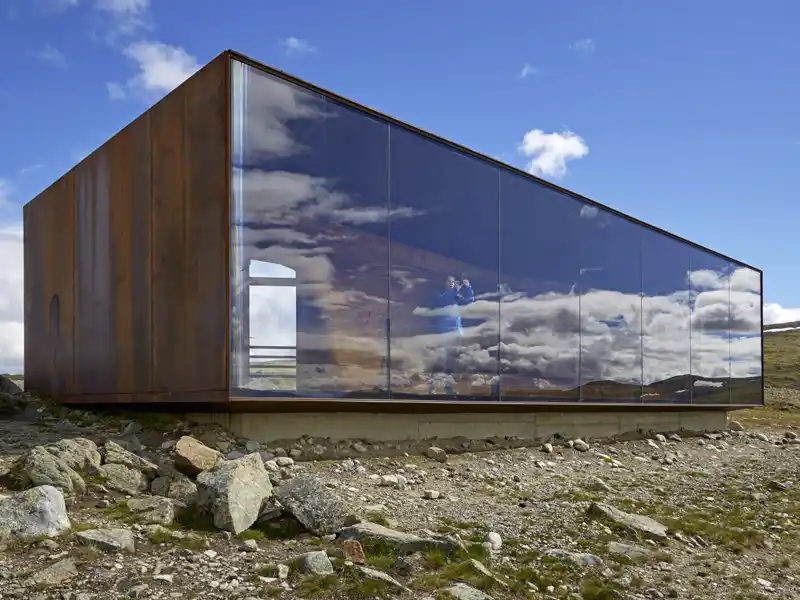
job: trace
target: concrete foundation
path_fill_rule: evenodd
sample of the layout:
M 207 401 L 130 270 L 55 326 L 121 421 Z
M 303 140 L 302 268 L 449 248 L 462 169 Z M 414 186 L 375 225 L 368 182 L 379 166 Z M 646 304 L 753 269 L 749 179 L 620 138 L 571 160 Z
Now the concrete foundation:
M 663 411 L 549 412 L 478 414 L 388 414 L 366 413 L 198 413 L 186 415 L 189 419 L 201 423 L 214 423 L 222 426 L 241 437 L 266 443 L 308 436 L 314 438 L 327 438 L 334 442 L 348 440 L 363 440 L 371 443 L 439 439 L 467 438 L 475 440 L 493 438 L 513 437 L 530 440 L 544 440 L 558 435 L 568 438 L 598 439 L 670 432 L 700 433 L 725 429 L 727 424 L 726 410 L 671 410 Z

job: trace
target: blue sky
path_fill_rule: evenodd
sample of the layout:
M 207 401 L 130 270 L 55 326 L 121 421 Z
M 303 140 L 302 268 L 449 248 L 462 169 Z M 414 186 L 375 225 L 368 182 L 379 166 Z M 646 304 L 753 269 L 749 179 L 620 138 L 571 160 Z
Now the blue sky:
M 800 182 L 800 82 L 799 2 L 772 0 L 758 5 L 738 0 L 647 2 L 639 0 L 484 1 L 468 0 L 385 2 L 370 0 L 280 2 L 276 0 L 3 0 L 0 10 L 0 217 L 5 237 L 1 238 L 0 322 L 12 319 L 21 309 L 21 252 L 16 245 L 22 205 L 148 107 L 151 103 L 225 48 L 235 49 L 384 112 L 552 180 L 627 213 L 764 269 L 767 320 L 800 319 L 800 291 L 791 250 L 800 214 L 796 201 Z M 12 333 L 0 334 L 0 346 L 12 343 Z

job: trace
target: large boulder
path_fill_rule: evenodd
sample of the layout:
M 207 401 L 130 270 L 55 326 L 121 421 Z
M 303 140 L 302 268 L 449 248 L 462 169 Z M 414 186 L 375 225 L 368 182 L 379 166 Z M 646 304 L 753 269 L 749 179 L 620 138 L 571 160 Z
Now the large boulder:
M 238 459 L 223 462 L 210 469 L 199 474 L 197 478 L 198 493 L 197 498 L 197 510 L 208 515 L 212 516 L 215 527 L 238 534 L 246 530 L 255 523 L 265 502 L 272 494 L 272 486 L 259 453 L 253 453 Z
M 151 479 L 155 478 L 158 469 L 157 465 L 129 451 L 116 442 L 109 441 L 104 444 L 103 450 L 104 460 L 105 464 L 118 464 L 141 472 Z
M 26 402 L 24 397 L 20 394 L 0 392 L 0 418 L 9 418 L 20 414 L 24 412 L 26 407 Z
M 0 375 L 0 394 L 17 395 L 21 395 L 23 392 L 22 388 L 16 383 L 5 375 Z
M 618 527 L 630 534 L 635 536 L 640 535 L 647 538 L 658 541 L 662 541 L 668 539 L 668 527 L 649 517 L 636 514 L 627 513 L 610 505 L 602 503 L 592 503 L 587 511 L 589 515 L 611 521 Z
M 83 475 L 100 476 L 101 456 L 94 442 L 85 438 L 62 439 L 54 444 L 35 447 L 17 460 L 11 472 L 11 476 L 18 486 L 24 488 L 43 485 L 51 485 L 69 493 L 85 491 L 86 487 Z
M 45 537 L 55 537 L 69 530 L 71 526 L 67 513 L 64 497 L 58 489 L 49 485 L 43 485 L 0 499 L 0 541 L 11 540 L 24 540 Z
M 187 505 L 192 505 L 196 503 L 197 497 L 197 485 L 188 477 L 178 472 L 176 472 L 171 475 L 160 476 L 153 480 L 151 484 L 151 490 L 153 494 L 176 500 Z
M 369 543 L 385 544 L 394 547 L 399 555 L 438 550 L 448 555 L 464 549 L 463 545 L 458 539 L 448 536 L 434 535 L 430 537 L 421 537 L 417 535 L 394 530 L 375 523 L 367 522 L 361 522 L 343 529 L 337 539 L 340 543 L 349 540 L 356 540 L 362 544 Z
M 223 460 L 221 453 L 203 444 L 190 436 L 184 436 L 179 439 L 174 448 L 174 455 L 175 467 L 180 471 L 188 475 L 197 475 L 204 471 L 212 468 Z
M 341 498 L 331 490 L 317 477 L 310 475 L 301 475 L 287 481 L 274 489 L 274 495 L 286 511 L 293 515 L 307 530 L 315 535 L 320 536 L 337 533 L 344 527 L 346 518 L 350 513 L 347 506 Z
M 112 463 L 100 466 L 100 476 L 103 478 L 105 486 L 113 490 L 126 494 L 134 496 L 139 494 L 147 490 L 149 484 L 146 475 L 139 470 L 120 464 Z
M 83 543 L 104 550 L 112 552 L 127 552 L 131 553 L 135 552 L 135 541 L 133 533 L 130 530 L 118 528 L 109 528 L 107 529 L 95 529 L 83 531 L 76 534 L 76 538 Z
M 136 514 L 137 518 L 147 523 L 169 526 L 173 524 L 179 512 L 186 507 L 180 503 L 170 499 L 157 496 L 148 496 L 141 498 L 132 498 L 127 501 L 127 507 L 132 513 Z

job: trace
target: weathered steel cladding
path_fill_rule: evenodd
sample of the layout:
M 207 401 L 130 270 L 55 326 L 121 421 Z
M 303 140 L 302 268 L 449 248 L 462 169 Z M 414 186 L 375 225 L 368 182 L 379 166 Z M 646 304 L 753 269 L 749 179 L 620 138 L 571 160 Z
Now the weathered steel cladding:
M 190 399 L 219 402 L 228 389 L 228 112 L 228 55 L 222 54 L 143 114 L 25 207 L 26 386 L 71 402 L 139 402 Z M 49 306 L 55 294 L 60 305 L 58 330 L 54 332 Z
M 70 394 L 75 387 L 73 363 L 74 331 L 74 215 L 75 199 L 72 172 L 63 177 L 44 192 L 36 202 L 29 203 L 24 209 L 25 313 L 25 343 L 26 387 L 39 390 L 50 395 Z

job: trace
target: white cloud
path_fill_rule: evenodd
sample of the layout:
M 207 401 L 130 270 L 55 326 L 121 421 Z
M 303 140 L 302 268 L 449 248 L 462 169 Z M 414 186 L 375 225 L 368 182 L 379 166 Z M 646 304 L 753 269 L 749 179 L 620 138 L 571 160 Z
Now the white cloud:
M 791 322 L 796 321 L 800 321 L 800 308 L 786 308 L 776 303 L 766 303 L 763 308 L 764 324 L 771 324 Z
M 589 148 L 585 141 L 578 135 L 570 131 L 546 133 L 539 129 L 535 129 L 525 133 L 517 151 L 530 160 L 525 169 L 533 175 L 558 178 L 566 174 L 568 161 L 582 158 L 589 153 Z
M 595 53 L 596 46 L 595 41 L 590 38 L 586 38 L 576 42 L 569 47 L 579 53 L 587 54 Z
M 122 99 L 126 97 L 126 91 L 124 85 L 116 82 L 107 82 L 106 85 L 109 96 L 112 100 Z
M 24 337 L 23 332 L 23 240 L 22 227 L 20 223 L 0 225 L 0 372 L 22 373 Z
M 11 186 L 9 182 L 5 179 L 0 178 L 0 205 L 10 203 L 11 199 Z
M 539 72 L 538 68 L 534 67 L 527 63 L 525 63 L 521 70 L 519 74 L 520 78 L 524 79 L 530 76 L 538 74 Z
M 96 0 L 95 5 L 97 9 L 120 14 L 140 14 L 147 11 L 150 4 L 150 0 Z
M 312 53 L 316 52 L 316 48 L 307 41 L 293 36 L 290 36 L 281 40 L 280 44 L 287 56 L 292 56 Z
M 21 168 L 19 171 L 19 175 L 24 177 L 42 168 L 44 164 L 38 163 Z
M 50 44 L 46 44 L 43 49 L 38 52 L 37 55 L 40 59 L 55 66 L 61 67 L 66 66 L 67 62 L 65 56 L 56 48 Z
M 95 34 L 111 44 L 115 44 L 120 38 L 129 37 L 143 29 L 149 28 L 151 24 L 149 11 L 150 5 L 150 0 L 93 0 L 92 6 L 100 18 L 94 25 Z
M 109 95 L 113 99 L 119 99 L 131 94 L 143 96 L 150 101 L 152 97 L 167 93 L 179 85 L 199 69 L 200 65 L 195 57 L 187 52 L 182 48 L 153 41 L 141 41 L 129 45 L 124 52 L 125 56 L 136 62 L 138 67 L 138 73 L 130 78 L 123 84 L 109 81 L 106 85 Z

